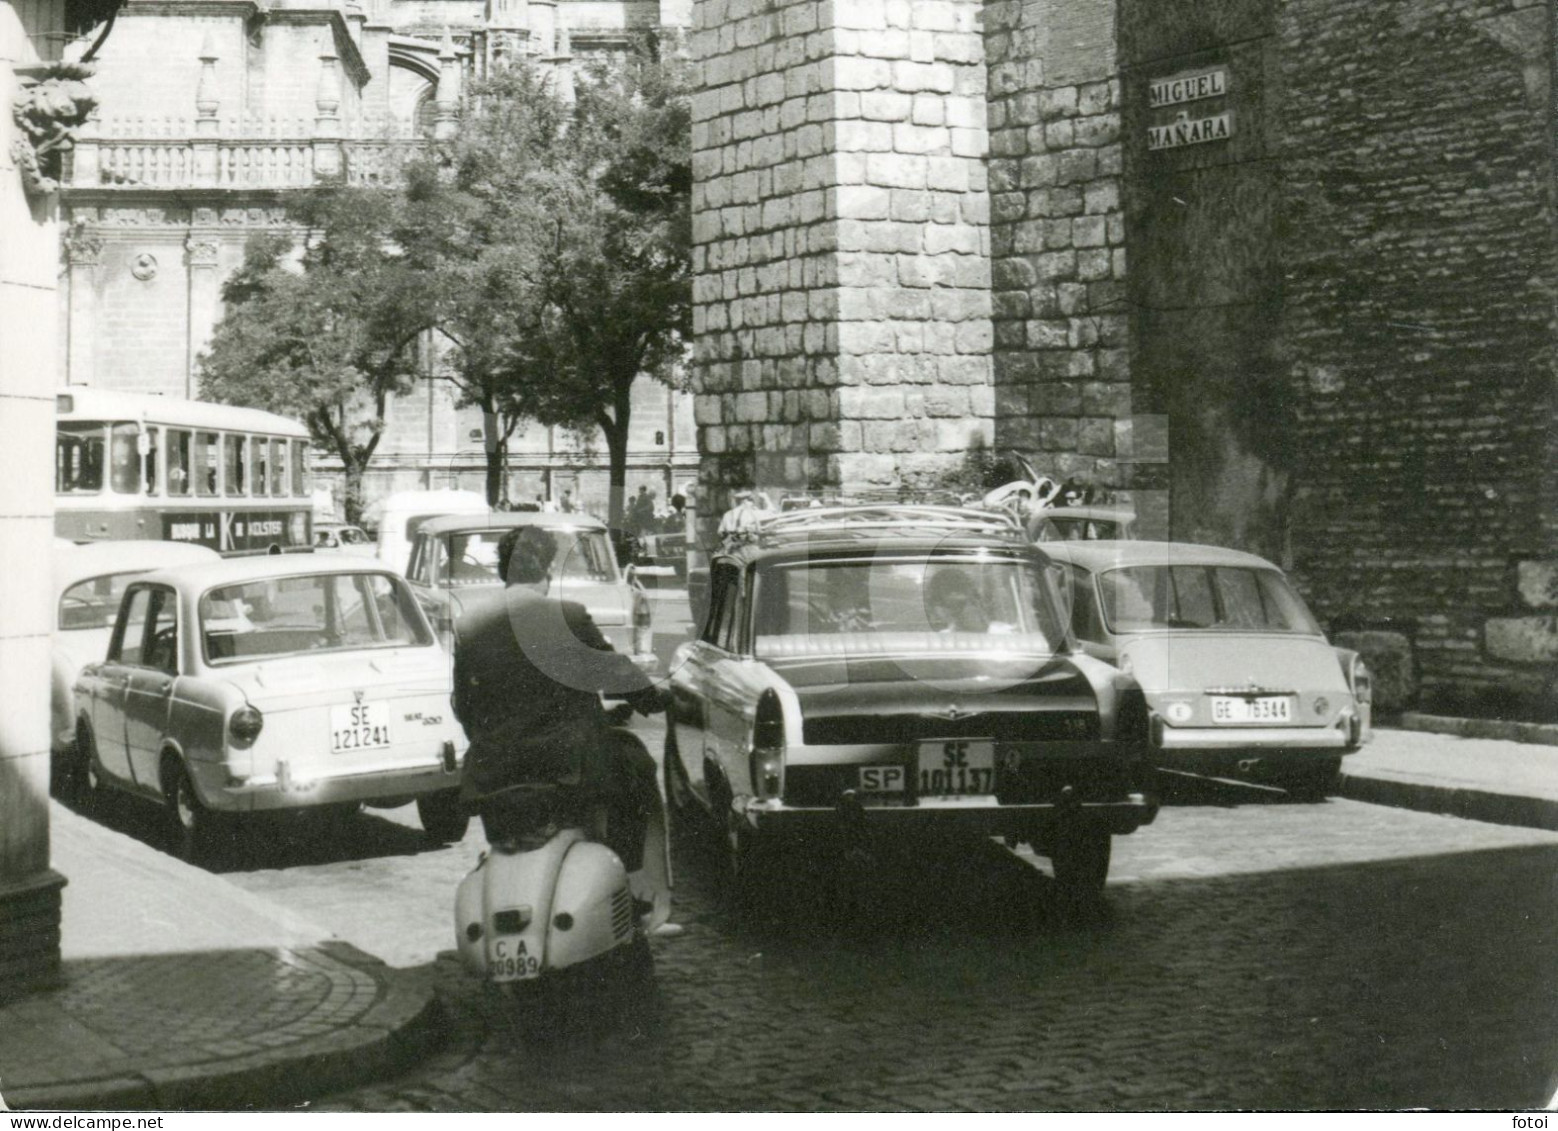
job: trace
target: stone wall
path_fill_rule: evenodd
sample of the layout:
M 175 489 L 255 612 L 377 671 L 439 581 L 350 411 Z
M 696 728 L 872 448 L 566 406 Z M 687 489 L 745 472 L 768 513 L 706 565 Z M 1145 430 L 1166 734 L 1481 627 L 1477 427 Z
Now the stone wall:
M 984 7 L 990 83 L 988 106 L 992 216 L 996 446 L 1031 454 L 1040 470 L 1059 478 L 1080 477 L 1128 501 L 1134 488 L 1153 488 L 1120 462 L 1134 457 L 1125 232 L 1121 195 L 1120 88 L 1117 72 L 1115 0 L 992 0 Z
M 1283 76 L 1284 337 L 1296 406 L 1292 562 L 1318 607 L 1333 625 L 1392 630 L 1413 643 L 1424 705 L 1448 707 L 1477 698 L 1484 705 L 1551 709 L 1558 650 L 1552 589 L 1528 581 L 1554 553 L 1554 290 L 1552 46 L 1549 4 L 1520 0 L 1421 0 L 1385 5 L 1360 0 L 1289 0 L 1277 21 Z
M 702 76 L 693 107 L 696 409 L 706 497 L 720 507 L 729 485 L 758 483 L 768 487 L 886 487 L 928 481 L 957 465 L 968 448 L 988 445 L 992 397 L 984 53 L 978 2 L 963 0 L 699 0 L 689 47 Z

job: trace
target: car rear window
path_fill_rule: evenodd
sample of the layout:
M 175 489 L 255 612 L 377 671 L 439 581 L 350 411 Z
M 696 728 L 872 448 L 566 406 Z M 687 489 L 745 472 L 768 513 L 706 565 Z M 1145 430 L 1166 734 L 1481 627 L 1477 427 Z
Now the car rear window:
M 617 580 L 616 561 L 605 531 L 562 528 L 547 528 L 555 546 L 550 572 L 553 582 L 590 582 L 613 583 Z M 497 546 L 509 528 L 452 533 L 444 538 L 438 552 L 442 559 L 434 572 L 452 586 L 495 584 L 500 581 L 497 565 Z
M 129 582 L 139 575 L 138 571 L 103 575 L 78 582 L 65 590 L 60 598 L 57 626 L 64 631 L 110 628 L 115 621 L 121 598 Z
M 216 663 L 306 652 L 328 653 L 373 648 L 429 645 L 432 638 L 407 587 L 380 573 L 334 573 L 268 578 L 215 588 L 207 592 L 199 602 L 200 631 L 207 662 Z
M 935 556 L 916 559 L 820 560 L 774 563 L 761 568 L 756 588 L 754 632 L 760 651 L 765 638 L 862 633 L 961 634 L 1038 637 L 1055 649 L 1066 639 L 1047 576 L 1028 561 L 981 556 Z
M 1320 635 L 1320 630 L 1304 603 L 1282 575 L 1270 569 L 1192 565 L 1126 567 L 1102 573 L 1099 583 L 1105 617 L 1113 633 L 1167 628 L 1224 631 L 1257 631 Z

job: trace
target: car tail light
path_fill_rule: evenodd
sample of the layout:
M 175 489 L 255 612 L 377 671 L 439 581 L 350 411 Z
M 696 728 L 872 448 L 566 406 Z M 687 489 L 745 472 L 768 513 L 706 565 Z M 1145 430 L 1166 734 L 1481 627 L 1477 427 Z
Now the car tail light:
M 760 796 L 777 797 L 782 795 L 785 748 L 785 732 L 782 707 L 777 694 L 771 689 L 763 692 L 758 701 L 754 725 L 750 768 L 754 791 Z
M 233 713 L 229 721 L 229 729 L 234 741 L 246 745 L 253 742 L 263 730 L 263 716 L 258 709 L 246 704 Z
M 633 632 L 632 637 L 634 655 L 644 655 L 650 653 L 653 647 L 652 612 L 647 595 L 640 589 L 635 589 L 633 595 L 633 605 L 632 618 Z
M 1372 702 L 1372 676 L 1362 657 L 1355 655 L 1352 659 L 1348 676 L 1348 681 L 1356 701 L 1361 704 Z

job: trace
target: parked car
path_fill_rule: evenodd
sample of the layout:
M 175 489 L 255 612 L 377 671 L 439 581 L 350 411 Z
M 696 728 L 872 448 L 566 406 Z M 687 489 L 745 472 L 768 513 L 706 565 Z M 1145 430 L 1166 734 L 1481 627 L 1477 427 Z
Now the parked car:
M 1372 682 L 1358 653 L 1330 645 L 1307 607 L 1280 569 L 1260 557 L 1224 548 L 1180 543 L 1099 541 L 1045 544 L 1045 551 L 1066 572 L 1073 630 L 1088 652 L 1131 673 L 1146 691 L 1154 759 L 1163 767 L 1245 776 L 1317 797 L 1333 786 L 1343 758 L 1371 738 Z
M 51 654 L 51 748 L 55 782 L 61 792 L 68 792 L 77 784 L 68 773 L 76 743 L 76 721 L 72 689 L 83 665 L 105 657 L 124 589 L 131 580 L 147 571 L 184 564 L 220 561 L 217 551 L 193 544 L 146 540 L 110 541 L 80 544 L 57 539 L 52 555 L 53 597 L 55 624 Z
M 493 513 L 484 495 L 471 491 L 443 489 L 402 491 L 392 494 L 370 507 L 369 511 L 377 530 L 377 560 L 402 574 L 406 570 L 410 551 L 418 528 L 428 519 L 448 514 L 483 515 Z
M 460 839 L 468 819 L 456 795 L 465 739 L 451 709 L 451 665 L 404 579 L 377 564 L 327 556 L 303 558 L 267 556 L 153 571 L 127 585 L 105 659 L 85 666 L 75 685 L 78 771 L 91 789 L 110 787 L 162 804 L 178 851 L 193 858 L 211 848 L 223 823 L 258 811 L 361 804 L 393 806 L 415 798 L 424 827 L 436 840 Z
M 458 619 L 482 602 L 500 598 L 504 584 L 497 571 L 498 542 L 508 530 L 521 526 L 539 527 L 552 533 L 559 545 L 552 567 L 550 594 L 583 604 L 610 644 L 646 669 L 654 667 L 652 611 L 647 595 L 619 566 L 605 524 L 583 514 L 547 512 L 497 512 L 478 516 L 450 515 L 429 519 L 420 526 L 414 541 L 406 578 L 443 639 L 450 642 Z
M 684 821 L 706 812 L 724 832 L 727 871 L 739 879 L 762 839 L 863 822 L 886 831 L 953 827 L 1027 842 L 1052 861 L 1056 880 L 1071 892 L 1094 893 L 1106 883 L 1112 837 L 1152 822 L 1157 804 L 1144 789 L 1147 707 L 1133 679 L 1071 648 L 1047 560 L 1009 515 L 941 507 L 889 506 L 808 509 L 767 519 L 757 544 L 713 556 L 708 615 L 697 638 L 679 648 L 673 663 L 664 773 L 668 800 Z
M 353 556 L 376 557 L 376 547 L 373 539 L 357 525 L 327 521 L 316 521 L 313 526 L 313 546 L 316 551 L 338 551 Z
M 1081 505 L 1047 508 L 1035 512 L 1029 517 L 1027 525 L 1030 540 L 1042 543 L 1055 541 L 1126 540 L 1135 538 L 1136 515 L 1129 509 L 1104 506 Z

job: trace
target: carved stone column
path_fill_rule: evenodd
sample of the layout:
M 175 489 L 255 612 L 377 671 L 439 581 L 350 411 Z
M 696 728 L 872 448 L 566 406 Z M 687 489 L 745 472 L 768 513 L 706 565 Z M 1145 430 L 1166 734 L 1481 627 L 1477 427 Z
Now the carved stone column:
M 64 239 L 68 312 L 65 379 L 67 384 L 95 384 L 95 341 L 97 330 L 101 254 L 104 241 L 89 220 L 81 219 L 74 224 Z
M 59 238 L 56 199 L 39 181 L 51 175 L 51 154 L 59 153 L 58 132 L 36 133 L 57 103 L 53 98 L 31 99 L 23 93 L 39 75 L 29 33 L 46 29 L 24 23 L 15 6 L 0 2 L 0 107 L 18 106 L 17 113 L 0 113 L 0 312 L 0 448 L 7 456 L 6 488 L 0 492 L 0 569 L 9 597 L 0 603 L 0 686 L 5 688 L 5 708 L 0 713 L 0 1001 L 48 984 L 58 976 L 60 951 L 60 892 L 65 879 L 50 868 L 49 785 L 50 552 L 53 505 L 51 477 L 56 345 Z M 25 8 L 30 20 L 59 16 L 59 5 L 45 3 Z
M 203 186 L 215 186 L 218 179 L 218 143 L 220 103 L 214 65 L 218 58 L 211 35 L 208 31 L 200 52 L 201 71 L 195 99 L 197 116 L 195 125 L 196 135 L 193 141 L 195 184 Z
M 187 364 L 186 395 L 192 399 L 198 399 L 197 361 L 200 354 L 208 345 L 219 315 L 220 299 L 220 279 L 219 266 L 220 242 L 216 237 L 192 232 L 186 243 L 188 273 Z M 201 212 L 209 210 L 196 210 L 197 223 Z
M 316 116 L 313 164 L 316 179 L 332 179 L 340 176 L 343 171 L 340 110 L 342 101 L 339 62 L 333 39 L 327 30 L 325 44 L 319 56 L 321 66 L 316 97 Z

